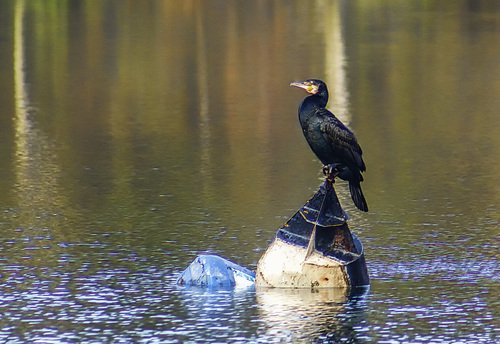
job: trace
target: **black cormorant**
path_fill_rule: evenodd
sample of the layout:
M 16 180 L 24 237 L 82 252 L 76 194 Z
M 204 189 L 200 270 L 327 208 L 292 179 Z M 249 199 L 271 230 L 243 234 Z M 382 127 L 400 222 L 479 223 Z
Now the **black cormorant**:
M 328 90 L 326 85 L 323 81 L 315 79 L 308 79 L 308 80 L 297 82 L 293 82 L 289 85 L 301 88 L 307 91 L 310 95 L 305 98 L 300 105 L 298 112 L 300 124 L 304 135 L 313 152 L 314 152 L 324 165 L 323 171 L 328 175 L 333 177 L 337 176 L 349 182 L 349 187 L 352 199 L 357 208 L 363 211 L 368 211 L 368 206 L 361 189 L 360 183 L 363 179 L 361 172 L 365 171 L 366 167 L 362 157 L 362 150 L 352 132 L 337 118 L 329 111 L 326 108 L 328 100 Z

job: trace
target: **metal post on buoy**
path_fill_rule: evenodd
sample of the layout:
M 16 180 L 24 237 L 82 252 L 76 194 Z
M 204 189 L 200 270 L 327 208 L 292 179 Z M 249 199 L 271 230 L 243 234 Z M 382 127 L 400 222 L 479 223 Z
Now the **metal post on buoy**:
M 350 230 L 347 223 L 348 217 L 341 207 L 333 185 L 333 179 L 326 178 L 314 196 L 303 206 L 277 231 L 275 239 L 258 262 L 256 274 L 256 287 L 292 288 L 317 288 L 334 287 L 349 288 L 369 285 L 369 278 L 364 257 L 363 247 L 360 241 Z

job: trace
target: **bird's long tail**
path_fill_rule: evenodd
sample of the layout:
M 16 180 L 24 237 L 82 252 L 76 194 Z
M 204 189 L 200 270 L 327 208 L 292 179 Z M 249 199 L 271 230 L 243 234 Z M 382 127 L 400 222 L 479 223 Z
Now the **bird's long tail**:
M 367 203 L 362 191 L 359 181 L 357 182 L 350 181 L 349 183 L 349 187 L 352 199 L 357 208 L 362 211 L 367 212 L 368 208 Z

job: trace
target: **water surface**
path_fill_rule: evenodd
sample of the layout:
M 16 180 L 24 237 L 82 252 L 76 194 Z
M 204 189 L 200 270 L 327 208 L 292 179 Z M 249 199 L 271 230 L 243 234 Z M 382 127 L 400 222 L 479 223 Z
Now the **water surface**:
M 12 342 L 172 342 L 496 342 L 499 334 L 498 268 L 500 145 L 500 49 L 500 7 L 492 1 L 310 1 L 237 2 L 233 1 L 104 1 L 54 2 L 18 0 L 0 3 L 0 340 Z M 215 253 L 254 269 L 277 229 L 319 187 L 320 166 L 302 136 L 295 113 L 303 94 L 287 84 L 310 77 L 323 78 L 331 88 L 330 108 L 357 133 L 368 169 L 362 186 L 370 207 L 368 215 L 355 210 L 343 183 L 337 187 L 342 204 L 351 215 L 350 226 L 363 241 L 372 284 L 369 290 L 351 296 L 340 290 L 302 291 L 249 289 L 213 292 L 175 287 L 176 276 L 201 252 Z

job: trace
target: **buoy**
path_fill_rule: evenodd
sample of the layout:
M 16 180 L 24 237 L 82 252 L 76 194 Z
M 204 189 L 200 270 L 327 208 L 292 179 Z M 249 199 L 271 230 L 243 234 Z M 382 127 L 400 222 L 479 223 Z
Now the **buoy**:
M 360 241 L 350 230 L 347 224 L 348 217 L 341 207 L 332 182 L 327 179 L 311 199 L 302 207 L 277 231 L 275 239 L 258 262 L 256 277 L 256 287 L 292 288 L 349 288 L 369 285 L 369 278 L 364 257 L 363 247 Z
M 369 285 L 369 278 L 361 242 L 350 230 L 347 223 L 348 217 L 341 207 L 331 180 L 326 179 L 314 196 L 301 207 L 276 233 L 275 239 L 260 259 L 255 273 L 228 260 L 215 255 L 199 255 L 181 274 L 177 280 L 177 285 L 213 288 L 258 287 L 285 288 L 355 288 Z

